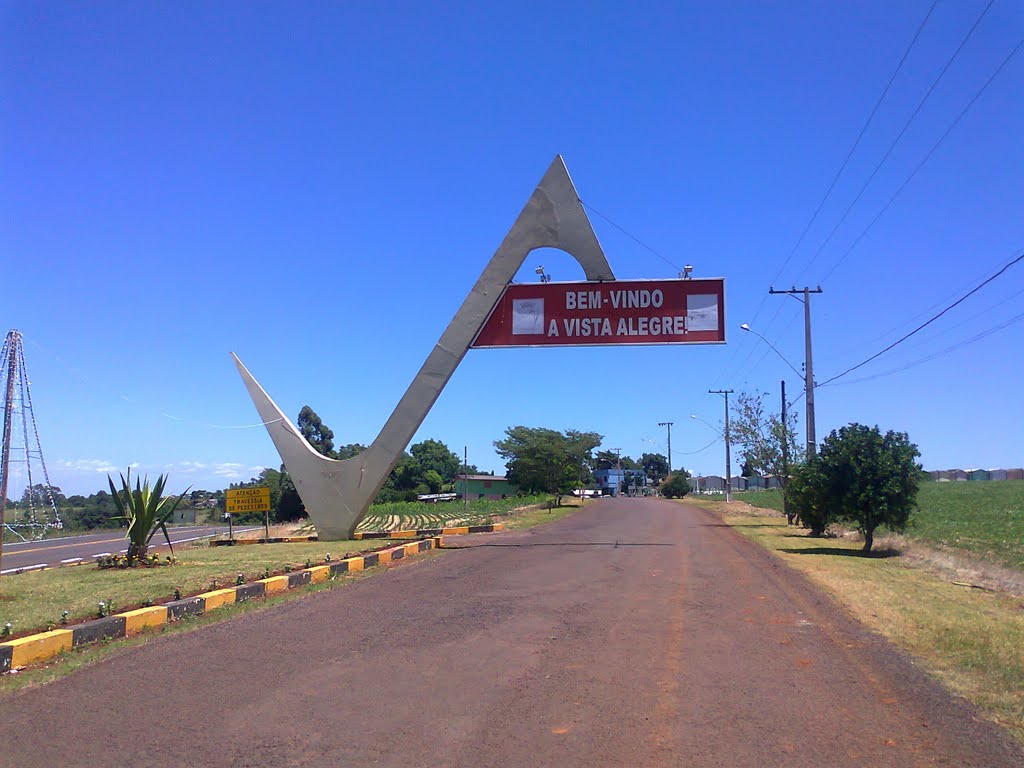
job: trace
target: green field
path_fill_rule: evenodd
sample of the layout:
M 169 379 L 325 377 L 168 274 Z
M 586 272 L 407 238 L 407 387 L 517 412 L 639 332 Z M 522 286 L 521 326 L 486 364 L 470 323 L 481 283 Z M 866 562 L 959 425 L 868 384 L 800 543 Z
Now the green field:
M 922 483 L 918 497 L 919 509 L 906 533 L 908 537 L 933 545 L 963 549 L 1014 569 L 1024 570 L 1024 481 L 978 481 L 974 482 Z M 781 494 L 777 491 L 735 493 L 732 497 L 759 507 L 782 511 Z

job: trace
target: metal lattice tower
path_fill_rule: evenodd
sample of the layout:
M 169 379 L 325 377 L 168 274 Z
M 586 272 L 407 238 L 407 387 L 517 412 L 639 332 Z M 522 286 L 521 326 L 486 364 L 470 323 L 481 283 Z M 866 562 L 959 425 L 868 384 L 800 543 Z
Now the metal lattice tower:
M 0 391 L 3 395 L 3 418 L 2 451 L 0 455 L 0 518 L 3 522 L 3 528 L 22 539 L 41 538 L 48 529 L 61 529 L 63 525 L 57 510 L 51 484 L 42 451 L 31 398 L 30 382 L 26 365 L 21 333 L 12 329 L 7 335 L 0 353 Z M 8 487 L 12 466 L 19 469 L 23 466 L 27 479 L 26 506 L 11 522 L 5 519 Z M 40 469 L 43 483 L 37 484 Z

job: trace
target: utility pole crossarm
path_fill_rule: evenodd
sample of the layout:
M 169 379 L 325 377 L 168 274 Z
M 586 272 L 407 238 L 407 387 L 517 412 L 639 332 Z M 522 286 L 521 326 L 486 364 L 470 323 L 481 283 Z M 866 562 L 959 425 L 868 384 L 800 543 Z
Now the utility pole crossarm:
M 794 286 L 787 290 L 776 290 L 771 286 L 768 293 L 790 295 L 804 303 L 805 337 L 805 392 L 807 456 L 812 456 L 816 451 L 816 437 L 813 366 L 811 334 L 811 311 L 810 294 L 819 294 L 823 292 L 820 285 L 814 289 L 807 287 L 799 289 Z

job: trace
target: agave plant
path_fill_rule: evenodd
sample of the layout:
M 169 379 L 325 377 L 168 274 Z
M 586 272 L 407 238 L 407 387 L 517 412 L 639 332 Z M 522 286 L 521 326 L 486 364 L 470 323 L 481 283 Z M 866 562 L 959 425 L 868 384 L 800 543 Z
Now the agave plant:
M 166 476 L 160 475 L 151 490 L 147 477 L 140 483 L 137 477 L 134 491 L 131 486 L 130 467 L 127 478 L 121 474 L 121 488 L 119 492 L 108 474 L 108 481 L 113 499 L 120 513 L 119 517 L 127 521 L 126 539 L 130 540 L 126 558 L 129 565 L 139 562 L 145 557 L 150 541 L 157 530 L 162 530 L 173 556 L 173 550 L 166 525 L 188 490 L 171 503 L 172 499 L 164 496 Z

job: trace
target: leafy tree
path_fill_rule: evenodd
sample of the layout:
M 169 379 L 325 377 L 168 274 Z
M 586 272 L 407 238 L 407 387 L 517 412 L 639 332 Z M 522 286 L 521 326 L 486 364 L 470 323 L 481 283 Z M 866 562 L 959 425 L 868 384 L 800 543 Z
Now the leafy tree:
M 777 476 L 781 487 L 788 520 L 791 525 L 796 515 L 788 509 L 788 495 L 787 490 L 791 467 L 797 463 L 802 456 L 798 451 L 795 435 L 796 431 L 796 415 L 792 411 L 787 414 L 787 423 L 783 424 L 780 414 L 769 412 L 764 403 L 765 394 L 756 392 L 740 392 L 733 405 L 730 437 L 734 445 L 738 446 L 743 466 L 744 478 L 757 474 Z M 783 458 L 788 454 L 786 462 Z
M 509 479 L 526 492 L 546 492 L 554 495 L 556 504 L 561 504 L 562 497 L 581 484 L 584 474 L 589 474 L 593 450 L 599 445 L 603 437 L 596 433 L 571 430 L 565 433 L 550 429 L 515 426 L 506 429 L 506 439 L 494 442 L 495 450 L 507 463 Z
M 356 443 L 340 446 L 335 452 L 335 458 L 342 460 L 355 457 L 367 449 L 367 446 Z
M 661 485 L 660 492 L 667 498 L 682 498 L 690 492 L 689 474 L 685 469 L 680 469 L 675 472 Z
M 455 477 L 461 470 L 461 459 L 447 445 L 438 440 L 429 439 L 410 446 L 411 455 L 418 463 L 424 473 L 434 471 L 440 476 L 444 484 L 454 484 Z
M 802 526 L 810 528 L 810 535 L 817 537 L 824 535 L 828 528 L 838 517 L 837 512 L 829 497 L 828 484 L 820 457 L 816 455 L 793 468 L 785 493 L 786 511 L 791 523 L 798 518 Z
M 896 532 L 903 532 L 916 506 L 916 496 L 920 485 L 922 467 L 915 461 L 920 455 L 917 446 L 910 442 L 907 433 L 888 431 L 883 435 L 878 428 L 853 423 L 831 433 L 822 444 L 819 453 L 819 462 L 829 504 L 833 505 L 838 519 L 853 524 L 864 537 L 864 552 L 871 552 L 875 529 L 881 524 Z
M 333 442 L 334 432 L 324 424 L 316 412 L 309 405 L 304 405 L 299 414 L 297 423 L 300 433 L 315 450 L 327 457 L 334 458 Z
M 428 488 L 429 493 L 435 494 L 440 492 L 444 484 L 443 478 L 441 476 L 436 470 L 430 469 L 423 474 L 424 483 Z
M 58 506 L 66 502 L 66 500 L 60 487 L 39 483 L 25 488 L 22 497 L 22 508 L 27 508 L 31 505 L 37 507 L 42 505 L 49 506 L 51 496 L 54 504 Z
M 644 453 L 641 457 L 639 462 L 640 466 L 646 473 L 652 484 L 657 485 L 669 474 L 669 467 L 667 457 L 661 454 L 653 453 Z

